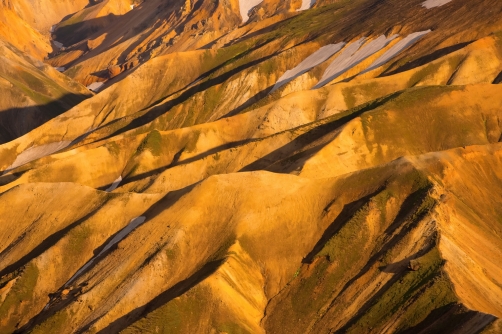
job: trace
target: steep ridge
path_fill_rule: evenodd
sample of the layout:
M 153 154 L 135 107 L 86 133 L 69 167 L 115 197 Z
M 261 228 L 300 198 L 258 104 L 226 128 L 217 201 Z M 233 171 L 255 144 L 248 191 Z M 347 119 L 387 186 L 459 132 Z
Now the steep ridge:
M 0 39 L 11 44 L 24 52 L 41 60 L 52 51 L 50 40 L 51 27 L 68 15 L 73 13 L 83 8 L 90 3 L 86 0 L 80 0 L 70 1 L 66 0 L 58 1 L 46 1 L 42 2 L 38 1 L 12 0 L 5 0 L 0 3 Z
M 1 43 L 0 83 L 9 97 L 0 99 L 0 110 L 17 110 L 16 115 L 0 111 L 0 212 L 0 333 L 23 333 L 499 333 L 502 302 L 502 142 L 502 5 L 498 0 L 462 1 L 385 0 L 317 1 L 143 1 L 107 0 L 88 4 L 64 4 L 40 22 L 31 22 L 34 4 L 12 3 L 0 16 L 24 26 L 23 31 L 44 41 L 23 49 L 24 39 L 17 44 Z M 46 27 L 64 47 L 52 52 L 45 64 L 31 58 L 45 55 Z M 15 6 L 29 9 L 15 14 Z
M 73 81 L 47 65 L 22 53 L 11 45 L 0 41 L 0 84 L 2 88 L 2 97 L 0 101 L 0 143 L 4 143 L 20 137 L 51 119 L 61 114 L 90 96 L 90 92 L 81 85 Z
M 187 291 L 181 287 L 168 288 L 192 275 L 181 270 L 201 261 L 220 260 L 230 245 L 236 242 L 234 259 L 250 256 L 256 263 L 262 263 L 261 280 L 266 279 L 262 294 L 274 302 L 267 306 L 269 317 L 265 318 L 265 329 L 272 330 L 275 322 L 286 332 L 280 308 L 282 297 L 298 291 L 309 300 L 312 287 L 323 300 L 332 294 L 322 292 L 325 285 L 331 291 L 334 287 L 329 280 L 358 271 L 353 258 L 360 258 L 361 267 L 367 260 L 356 252 L 343 253 L 345 245 L 362 243 L 359 249 L 374 261 L 365 266 L 369 272 L 355 276 L 349 290 L 344 289 L 344 295 L 353 295 L 354 288 L 359 292 L 353 298 L 364 304 L 372 294 L 383 303 L 405 303 L 398 321 L 372 322 L 391 315 L 377 305 L 370 310 L 358 307 L 354 300 L 344 298 L 322 311 L 322 316 L 311 330 L 315 332 L 322 331 L 326 321 L 341 321 L 341 317 L 330 317 L 329 313 L 350 304 L 346 316 L 352 326 L 392 326 L 403 329 L 424 325 L 438 319 L 430 317 L 422 324 L 431 310 L 447 305 L 436 317 L 446 317 L 450 326 L 462 325 L 449 318 L 469 311 L 464 307 L 452 306 L 464 300 L 455 294 L 455 279 L 449 280 L 460 270 L 449 264 L 444 268 L 442 251 L 441 215 L 440 208 L 451 205 L 445 197 L 461 196 L 449 188 L 442 188 L 441 168 L 447 168 L 449 162 L 440 163 L 435 153 L 433 158 L 420 156 L 421 172 L 416 170 L 417 163 L 400 160 L 387 166 L 351 174 L 338 179 L 319 181 L 267 173 L 242 173 L 210 178 L 183 195 L 169 195 L 145 214 L 147 221 L 119 243 L 118 248 L 89 271 L 84 273 L 68 288 L 67 297 L 63 295 L 34 321 L 43 321 L 34 331 L 57 327 L 59 331 L 74 331 L 79 326 L 93 326 L 93 332 L 110 322 L 119 328 L 143 315 L 147 315 L 135 328 L 150 328 L 161 325 L 166 329 L 177 324 L 160 320 L 186 308 L 192 309 L 193 321 L 188 321 L 181 331 L 224 327 L 217 319 L 228 312 L 238 328 L 252 319 L 243 319 L 231 309 L 231 298 L 213 314 L 207 313 L 214 298 L 218 299 L 208 274 L 239 270 L 225 262 L 217 271 L 207 268 L 186 282 L 201 282 L 197 287 L 174 305 L 169 303 L 145 308 L 141 305 L 164 291 Z M 416 301 L 411 307 L 398 295 L 415 282 L 422 282 L 412 290 Z M 320 305 L 316 297 L 306 305 L 298 295 L 302 319 L 309 321 L 310 306 Z M 481 166 L 475 156 L 482 156 L 486 162 L 486 148 L 469 148 L 474 166 Z M 471 313 L 464 321 L 481 319 L 481 328 L 493 320 L 493 316 Z M 500 163 L 500 144 L 489 160 L 488 170 Z M 72 271 L 58 271 L 58 282 L 67 281 Z M 406 272 L 410 260 L 419 262 L 419 269 Z M 439 290 L 444 294 L 434 304 L 427 301 Z M 451 151 L 449 159 L 464 161 L 457 151 Z M 213 232 L 223 244 L 208 243 Z M 193 309 L 194 297 L 207 307 Z M 128 258 L 128 266 L 116 265 L 119 258 Z M 255 210 L 264 201 L 269 205 L 267 210 Z M 295 321 L 290 324 L 300 332 L 303 325 Z M 141 307 L 128 317 L 118 319 L 137 307 Z M 232 211 L 222 210 L 221 205 L 235 207 Z M 336 280 L 341 288 L 349 279 Z M 277 242 L 277 234 L 284 234 L 283 242 Z M 375 319 L 370 314 L 379 314 L 378 310 L 386 312 Z M 346 271 L 342 265 L 352 264 L 353 269 Z M 70 314 L 74 314 L 71 323 L 64 321 Z M 285 194 L 283 181 L 287 183 L 289 189 Z M 496 307 L 483 311 L 496 313 Z M 301 265 L 302 257 L 305 261 L 314 263 Z M 321 277 L 325 277 L 322 283 L 314 283 Z M 491 280 L 498 277 L 487 273 Z M 347 192 L 347 184 L 351 185 L 351 191 Z M 290 249 L 290 241 L 297 246 Z M 360 290 L 361 283 L 368 290 Z M 471 207 L 463 197 L 464 205 Z M 398 170 L 400 176 L 393 176 Z

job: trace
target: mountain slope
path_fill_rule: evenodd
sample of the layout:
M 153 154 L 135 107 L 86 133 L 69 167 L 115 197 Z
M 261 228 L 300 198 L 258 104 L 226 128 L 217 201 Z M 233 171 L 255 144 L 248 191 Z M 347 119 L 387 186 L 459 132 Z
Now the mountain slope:
M 111 0 L 87 4 L 73 3 L 52 11 L 55 2 L 47 0 L 49 16 L 35 23 L 29 14 L 35 7 L 15 0 L 2 15 L 35 36 L 38 28 L 41 42 L 28 46 L 26 38 L 0 45 L 0 84 L 5 92 L 0 104 L 0 333 L 499 333 L 502 314 L 502 85 L 502 3 L 495 0 L 470 1 L 376 0 L 334 1 L 156 1 L 134 2 Z M 7 40 L 7 30 L 0 27 L 0 38 Z M 16 6 L 28 9 L 13 16 Z

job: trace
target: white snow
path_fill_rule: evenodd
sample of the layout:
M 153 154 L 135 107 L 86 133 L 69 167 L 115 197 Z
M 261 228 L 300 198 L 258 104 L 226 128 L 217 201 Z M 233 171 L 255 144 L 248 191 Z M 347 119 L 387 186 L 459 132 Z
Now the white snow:
M 422 6 L 428 9 L 429 9 L 441 6 L 446 4 L 452 1 L 453 0 L 426 0 L 426 1 L 422 3 Z
M 334 75 L 338 76 L 347 70 L 351 63 L 351 60 L 356 52 L 364 42 L 367 39 L 364 37 L 355 42 L 351 43 L 343 50 L 339 56 L 335 58 L 325 71 L 320 81 L 314 88 L 319 88 L 325 85 Z
M 344 47 L 345 43 L 342 42 L 337 44 L 330 44 L 322 47 L 318 50 L 306 58 L 298 65 L 291 70 L 286 71 L 278 80 L 271 91 L 271 93 L 279 88 L 284 85 L 293 80 L 297 77 L 305 73 L 314 67 L 322 63 L 328 59 Z
M 250 10 L 262 2 L 264 0 L 239 0 L 239 4 L 240 12 L 242 19 L 243 24 L 249 20 L 249 14 Z
M 65 67 L 55 67 L 53 68 L 60 72 L 64 72 L 66 70 Z
M 94 92 L 98 92 L 104 84 L 103 82 L 93 82 L 95 83 L 91 83 L 88 87 L 87 85 L 87 89 L 88 89 Z
M 301 11 L 309 9 L 316 3 L 316 0 L 302 0 L 302 4 L 301 7 L 296 11 Z
M 59 49 L 63 48 L 63 44 L 54 40 L 52 42 L 54 45 L 55 46 Z
M 39 146 L 29 148 L 22 152 L 18 155 L 13 163 L 5 170 L 3 174 L 5 174 L 11 170 L 25 164 L 35 160 L 54 153 L 65 148 L 71 144 L 71 141 L 60 141 L 62 142 L 57 142 Z
M 130 5 L 130 8 L 131 10 L 134 9 L 135 5 L 133 4 L 134 5 Z
M 398 35 L 393 35 L 388 38 L 382 35 L 360 48 L 366 40 L 366 38 L 362 38 L 348 46 L 342 52 L 329 66 L 324 73 L 320 81 L 314 88 L 320 88 L 341 75 L 383 48 L 394 39 L 398 37 Z
M 56 29 L 56 25 L 52 25 L 50 29 L 50 32 L 53 33 Z
M 127 236 L 131 232 L 140 225 L 146 220 L 146 216 L 141 216 L 135 218 L 131 220 L 129 224 L 115 235 L 105 246 L 99 253 L 90 260 L 72 276 L 69 280 L 65 285 L 66 286 L 70 284 L 81 274 L 91 266 L 98 257 L 108 250 Z
M 104 191 L 109 192 L 110 192 L 116 189 L 119 185 L 122 180 L 122 177 L 120 176 Z
M 407 48 L 415 43 L 425 35 L 431 32 L 431 29 L 426 31 L 416 32 L 409 35 L 403 39 L 399 41 L 385 52 L 385 53 L 374 62 L 365 70 L 360 74 L 368 72 L 377 68 L 383 65 L 400 53 Z

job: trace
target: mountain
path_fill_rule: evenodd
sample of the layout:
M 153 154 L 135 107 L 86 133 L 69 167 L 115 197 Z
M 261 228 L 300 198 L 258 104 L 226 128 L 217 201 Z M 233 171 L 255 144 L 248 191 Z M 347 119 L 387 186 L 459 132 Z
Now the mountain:
M 105 0 L 92 3 L 8 0 L 0 12 L 0 170 L 0 333 L 500 333 L 502 329 L 502 22 L 502 2 L 494 0 L 334 0 L 146 1 Z

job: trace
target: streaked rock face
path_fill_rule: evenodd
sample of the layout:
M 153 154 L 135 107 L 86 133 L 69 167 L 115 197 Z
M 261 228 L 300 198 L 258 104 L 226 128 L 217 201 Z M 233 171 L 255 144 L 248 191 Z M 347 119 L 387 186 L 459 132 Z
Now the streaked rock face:
M 502 85 L 502 3 L 496 0 L 458 1 L 359 0 L 355 1 L 206 1 L 139 1 L 107 0 L 95 3 L 11 0 L 0 6 L 0 333 L 48 333 L 500 333 L 502 312 Z

